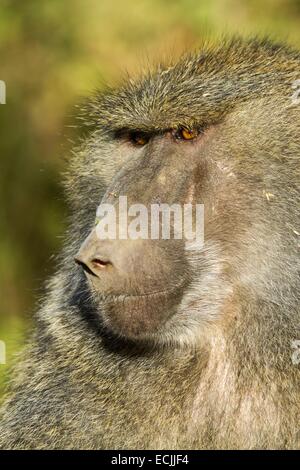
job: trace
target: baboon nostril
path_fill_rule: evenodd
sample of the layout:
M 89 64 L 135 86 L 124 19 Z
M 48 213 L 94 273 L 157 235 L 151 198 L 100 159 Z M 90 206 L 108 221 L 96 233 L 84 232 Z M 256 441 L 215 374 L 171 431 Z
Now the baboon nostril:
M 110 261 L 107 261 L 99 258 L 95 258 L 91 260 L 92 265 L 96 268 L 100 268 L 103 269 L 112 264 Z
M 98 277 L 100 271 L 106 271 L 104 270 L 113 264 L 105 257 L 97 255 L 92 256 L 88 253 L 84 253 L 84 250 L 81 250 L 75 257 L 74 259 L 77 264 L 82 267 L 87 274 L 92 275 Z
M 84 262 L 79 259 L 75 257 L 74 259 L 76 263 L 77 264 L 83 268 L 85 272 L 91 275 L 96 276 L 96 275 Z

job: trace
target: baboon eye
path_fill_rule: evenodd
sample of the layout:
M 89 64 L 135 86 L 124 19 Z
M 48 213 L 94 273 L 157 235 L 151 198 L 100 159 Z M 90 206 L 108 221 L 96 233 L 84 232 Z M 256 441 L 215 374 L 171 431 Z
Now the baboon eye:
M 147 144 L 150 138 L 150 136 L 145 133 L 141 132 L 131 132 L 129 135 L 129 140 L 134 144 L 138 146 L 143 146 Z
M 190 129 L 182 127 L 182 128 L 177 129 L 174 134 L 175 138 L 179 140 L 191 140 L 195 139 L 198 135 L 199 133 L 197 129 Z

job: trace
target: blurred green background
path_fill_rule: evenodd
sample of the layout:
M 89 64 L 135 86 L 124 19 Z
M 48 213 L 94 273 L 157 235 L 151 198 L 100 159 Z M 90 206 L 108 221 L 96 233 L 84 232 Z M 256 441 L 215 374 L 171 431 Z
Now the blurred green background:
M 121 0 L 0 0 L 0 79 L 7 83 L 7 103 L 0 106 L 0 280 L 0 340 L 5 341 L 7 352 L 7 365 L 0 365 L 0 397 L 3 392 L 3 387 L 13 355 L 20 347 L 38 298 L 42 295 L 44 281 L 55 268 L 54 256 L 58 252 L 64 230 L 64 216 L 66 212 L 60 182 L 60 174 L 77 131 L 73 127 L 74 105 L 95 88 L 107 83 L 117 83 L 125 73 L 136 73 L 149 63 L 171 56 L 175 57 L 185 50 L 197 47 L 207 38 L 218 38 L 224 33 L 238 33 L 244 35 L 269 35 L 274 38 L 300 47 L 300 0 Z

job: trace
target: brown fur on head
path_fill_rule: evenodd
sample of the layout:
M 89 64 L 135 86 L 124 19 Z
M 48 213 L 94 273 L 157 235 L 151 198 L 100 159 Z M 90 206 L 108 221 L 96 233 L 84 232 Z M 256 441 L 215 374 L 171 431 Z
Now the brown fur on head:
M 93 99 L 85 111 L 87 120 L 94 123 L 94 128 L 72 161 L 66 184 L 72 211 L 72 221 L 59 272 L 51 283 L 49 295 L 37 318 L 38 326 L 31 350 L 24 365 L 26 372 L 18 376 L 0 428 L 4 447 L 163 448 L 299 448 L 299 365 L 292 362 L 292 341 L 299 339 L 299 203 L 300 107 L 293 102 L 293 84 L 299 77 L 300 54 L 269 42 L 232 40 L 218 48 L 208 48 L 169 67 Z M 93 229 L 97 206 L 100 202 L 117 204 L 115 195 L 127 195 L 129 203 L 203 203 L 205 210 L 204 247 L 179 240 L 119 240 L 99 242 Z M 177 138 L 182 129 L 197 130 L 192 141 Z M 80 248 L 77 260 L 82 266 L 75 266 L 73 258 Z

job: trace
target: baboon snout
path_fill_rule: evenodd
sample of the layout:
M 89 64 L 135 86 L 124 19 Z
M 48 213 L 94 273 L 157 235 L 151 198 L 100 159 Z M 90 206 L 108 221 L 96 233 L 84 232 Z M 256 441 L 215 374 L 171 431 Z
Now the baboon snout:
M 88 279 L 88 285 L 95 301 L 100 301 L 101 315 L 111 330 L 128 337 L 138 337 L 147 332 L 156 331 L 173 312 L 175 307 L 182 296 L 187 281 L 186 277 L 187 267 L 180 240 L 117 239 L 103 239 L 98 237 L 95 228 L 82 244 L 74 260 L 84 269 Z
M 95 228 L 84 241 L 75 257 L 75 262 L 82 267 L 92 282 L 92 288 L 101 293 L 134 295 L 147 294 L 163 290 L 167 291 L 174 285 L 181 284 L 184 271 L 185 260 L 181 251 L 181 240 L 173 240 L 155 241 L 144 239 L 99 239 Z
M 98 276 L 105 271 L 110 267 L 110 269 L 113 265 L 111 260 L 110 251 L 107 247 L 100 247 L 96 236 L 94 230 L 87 238 L 82 245 L 75 257 L 75 262 L 83 268 L 85 272 L 89 274 L 94 276 Z

